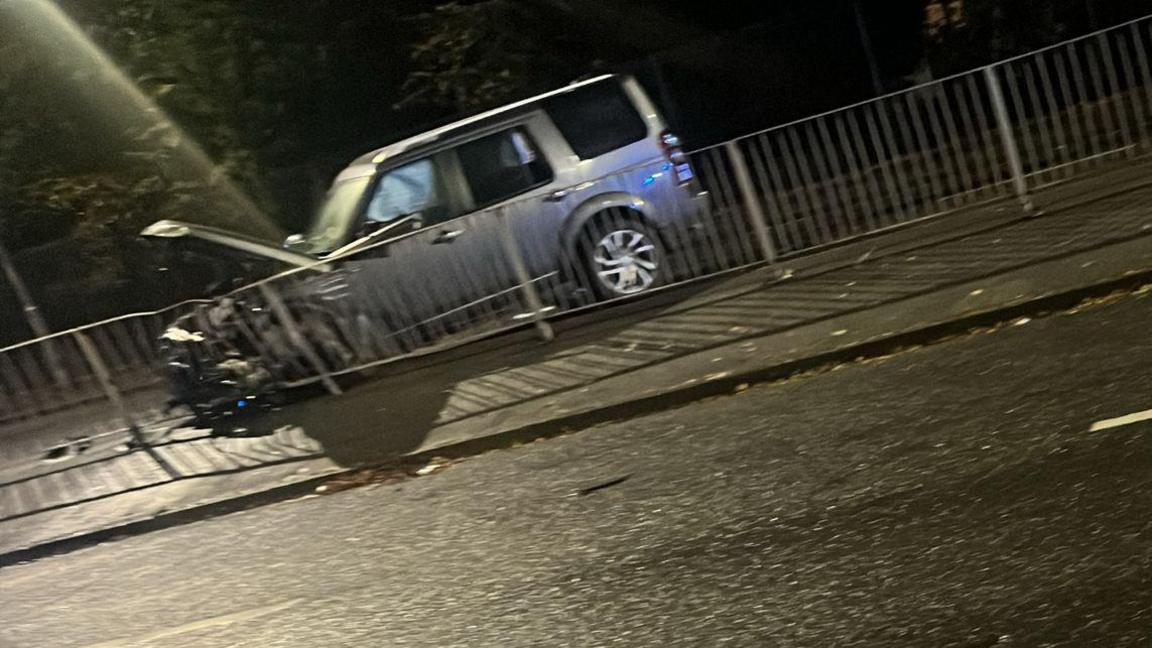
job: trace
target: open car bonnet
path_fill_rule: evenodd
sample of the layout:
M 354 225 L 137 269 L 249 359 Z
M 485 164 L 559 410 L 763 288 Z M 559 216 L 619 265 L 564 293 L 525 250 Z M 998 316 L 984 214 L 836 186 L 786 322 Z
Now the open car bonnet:
M 160 220 L 146 227 L 139 234 L 144 237 L 159 239 L 192 239 L 202 241 L 251 256 L 276 261 L 292 267 L 312 267 L 318 270 L 326 270 L 326 266 L 313 257 L 285 249 L 256 238 L 217 228 L 169 220 Z

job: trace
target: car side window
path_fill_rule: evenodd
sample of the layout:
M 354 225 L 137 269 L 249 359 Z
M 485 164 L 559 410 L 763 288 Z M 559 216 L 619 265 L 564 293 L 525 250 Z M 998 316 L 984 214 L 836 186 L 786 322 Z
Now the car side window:
M 439 167 L 432 158 L 424 158 L 387 171 L 379 178 L 366 211 L 366 218 L 370 221 L 386 224 L 405 216 L 420 215 L 427 224 L 443 221 L 453 216 Z
M 461 145 L 457 148 L 458 157 L 477 209 L 485 207 L 518 195 L 552 180 L 553 172 L 535 143 L 524 128 L 517 127 L 480 138 Z

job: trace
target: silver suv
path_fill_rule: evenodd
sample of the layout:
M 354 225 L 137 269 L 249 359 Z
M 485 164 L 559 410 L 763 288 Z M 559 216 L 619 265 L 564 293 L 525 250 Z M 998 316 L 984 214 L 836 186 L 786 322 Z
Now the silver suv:
M 568 293 L 584 293 L 587 299 L 607 299 L 641 293 L 673 280 L 671 257 L 695 228 L 703 197 L 683 150 L 640 85 L 633 78 L 611 75 L 587 80 L 448 125 L 362 155 L 339 174 L 307 232 L 289 237 L 281 249 L 214 229 L 161 220 L 144 231 L 144 236 L 205 241 L 284 264 L 319 269 L 317 279 L 298 283 L 287 297 L 295 301 L 340 301 L 315 308 L 368 320 L 388 330 L 403 330 L 508 291 L 520 283 L 508 258 L 511 244 L 520 258 L 519 276 L 531 275 L 548 302 L 564 299 Z M 215 338 L 202 324 L 184 321 L 180 328 L 199 328 L 183 341 Z
M 514 203 L 517 209 L 533 211 L 534 217 L 514 219 L 515 238 L 525 242 L 552 242 L 555 249 L 526 249 L 533 274 L 547 274 L 563 255 L 577 254 L 578 238 L 591 221 L 615 208 L 631 211 L 634 222 L 621 224 L 625 230 L 604 232 L 587 257 L 606 295 L 632 294 L 654 286 L 664 278 L 652 246 L 674 216 L 693 212 L 680 203 L 695 198 L 693 173 L 679 149 L 679 141 L 670 132 L 642 88 L 631 78 L 601 77 L 483 114 L 368 153 L 355 161 L 338 176 L 309 233 L 291 238 L 287 247 L 313 255 L 329 254 L 350 243 L 371 237 L 374 231 L 408 215 L 414 217 L 420 228 L 432 228 L 430 243 L 445 242 L 474 247 L 478 256 L 500 248 L 492 227 L 486 226 L 495 209 Z M 631 263 L 606 265 L 593 259 L 611 259 L 594 252 L 617 251 L 613 243 L 624 237 L 629 251 L 647 250 L 631 257 Z M 437 264 L 431 254 L 409 269 L 427 282 Z M 663 160 L 654 174 L 653 161 Z

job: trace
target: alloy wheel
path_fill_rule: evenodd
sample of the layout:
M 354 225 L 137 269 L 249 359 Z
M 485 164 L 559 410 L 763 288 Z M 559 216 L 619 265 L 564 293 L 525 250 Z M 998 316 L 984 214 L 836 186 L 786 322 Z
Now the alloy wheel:
M 593 249 L 592 261 L 594 273 L 603 286 L 616 295 L 626 295 L 635 294 L 649 289 L 658 281 L 661 261 L 659 247 L 646 233 L 632 229 L 621 229 L 612 232 L 603 237 Z

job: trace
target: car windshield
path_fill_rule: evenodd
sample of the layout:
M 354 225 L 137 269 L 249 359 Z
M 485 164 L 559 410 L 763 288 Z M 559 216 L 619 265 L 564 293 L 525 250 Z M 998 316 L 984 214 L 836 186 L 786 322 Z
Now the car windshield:
M 316 214 L 307 236 L 313 253 L 320 253 L 332 251 L 341 245 L 357 214 L 357 208 L 371 180 L 371 176 L 367 175 L 334 183 L 323 204 Z

